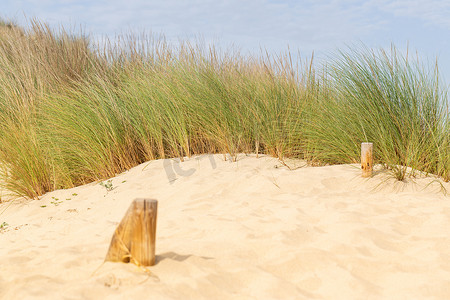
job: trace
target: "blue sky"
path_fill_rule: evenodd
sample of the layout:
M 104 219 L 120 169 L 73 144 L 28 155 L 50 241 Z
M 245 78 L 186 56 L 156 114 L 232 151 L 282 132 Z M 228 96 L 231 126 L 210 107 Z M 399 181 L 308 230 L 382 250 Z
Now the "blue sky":
M 309 57 L 313 50 L 319 58 L 333 53 L 339 48 L 344 48 L 348 45 L 363 43 L 372 48 L 389 48 L 392 42 L 401 50 L 405 51 L 408 44 L 410 53 L 418 53 L 423 60 L 427 59 L 432 63 L 438 58 L 440 70 L 446 81 L 450 83 L 450 0 L 335 0 L 302 0 L 298 1 L 280 0 L 230 0 L 226 1 L 214 0 L 163 0 L 159 1 L 149 0 L 92 0 L 88 1 L 62 0 L 17 0 L 1 2 L 0 17 L 16 20 L 20 24 L 26 24 L 25 17 L 29 19 L 35 17 L 53 26 L 63 25 L 68 28 L 81 27 L 94 38 L 104 35 L 112 36 L 116 33 L 128 31 L 162 33 L 170 40 L 203 38 L 207 42 L 212 42 L 222 45 L 233 45 L 245 53 L 258 53 L 262 46 L 272 53 L 278 53 L 288 48 L 296 53 L 298 49 L 303 57 Z

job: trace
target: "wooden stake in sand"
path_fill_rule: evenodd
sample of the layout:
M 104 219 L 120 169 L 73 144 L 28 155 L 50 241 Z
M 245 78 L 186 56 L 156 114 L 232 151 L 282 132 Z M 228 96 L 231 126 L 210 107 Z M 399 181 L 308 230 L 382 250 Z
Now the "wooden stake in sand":
M 362 177 L 370 177 L 372 176 L 373 162 L 373 143 L 366 143 L 366 142 L 361 144 L 361 159 Z
M 157 200 L 139 198 L 134 200 L 120 223 L 116 229 L 111 241 L 110 246 L 105 261 L 120 262 L 131 262 L 139 266 L 151 266 L 155 264 L 155 242 L 157 214 Z

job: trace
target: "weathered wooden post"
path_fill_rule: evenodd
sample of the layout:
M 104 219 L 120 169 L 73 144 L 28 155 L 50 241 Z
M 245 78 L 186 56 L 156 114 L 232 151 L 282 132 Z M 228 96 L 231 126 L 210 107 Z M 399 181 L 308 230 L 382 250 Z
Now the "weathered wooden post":
M 131 262 L 139 266 L 151 266 L 155 264 L 155 242 L 157 214 L 157 200 L 139 198 L 134 200 L 120 223 L 116 229 L 111 241 L 110 246 L 105 261 L 120 262 Z
M 373 164 L 373 143 L 371 143 L 365 142 L 361 144 L 361 159 L 362 177 L 370 177 L 372 176 Z

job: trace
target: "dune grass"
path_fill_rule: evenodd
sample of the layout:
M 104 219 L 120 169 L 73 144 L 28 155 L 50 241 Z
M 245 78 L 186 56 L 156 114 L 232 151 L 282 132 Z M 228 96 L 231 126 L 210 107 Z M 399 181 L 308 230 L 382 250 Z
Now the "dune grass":
M 389 52 L 361 48 L 338 53 L 326 67 L 315 71 L 311 61 L 293 61 L 289 53 L 276 56 L 245 57 L 234 51 L 221 51 L 212 47 L 183 43 L 176 47 L 171 46 L 161 37 L 127 35 L 101 46 L 91 45 L 87 37 L 68 33 L 62 29 L 56 31 L 35 20 L 26 30 L 7 22 L 0 23 L 0 176 L 4 186 L 15 195 L 36 198 L 49 191 L 106 179 L 148 160 L 171 157 L 182 157 L 205 153 L 228 153 L 234 158 L 240 152 L 269 154 L 282 160 L 287 157 L 305 158 L 312 164 L 334 164 L 358 162 L 360 143 L 364 141 L 375 142 L 375 160 L 387 167 L 397 179 L 404 180 L 408 169 L 439 175 L 446 181 L 450 180 L 449 122 L 447 88 L 440 86 L 438 71 L 400 55 L 394 48 Z
M 30 29 L 26 31 L 12 23 L 4 22 L 0 27 L 0 166 L 1 178 L 6 188 L 18 195 L 35 198 L 52 189 L 56 188 L 53 178 L 57 169 L 53 166 L 49 154 L 50 150 L 42 145 L 40 121 L 36 116 L 38 108 L 42 100 L 46 98 L 49 93 L 59 90 L 84 76 L 84 72 L 89 70 L 90 60 L 87 40 L 82 37 L 71 35 L 62 30 L 59 34 L 54 34 L 49 27 L 36 21 L 32 21 Z
M 317 160 L 330 163 L 357 162 L 359 158 L 359 143 L 367 141 L 374 142 L 375 146 L 374 155 L 377 162 L 383 164 L 392 171 L 397 179 L 404 180 L 408 166 L 415 170 L 440 175 L 448 182 L 449 178 L 449 118 L 447 93 L 440 85 L 437 68 L 431 68 L 421 65 L 419 61 L 401 56 L 393 46 L 389 53 L 383 50 L 375 51 L 365 48 L 340 53 L 328 67 L 324 83 L 331 92 L 319 98 L 315 110 L 311 110 L 314 120 L 305 127 L 307 143 Z

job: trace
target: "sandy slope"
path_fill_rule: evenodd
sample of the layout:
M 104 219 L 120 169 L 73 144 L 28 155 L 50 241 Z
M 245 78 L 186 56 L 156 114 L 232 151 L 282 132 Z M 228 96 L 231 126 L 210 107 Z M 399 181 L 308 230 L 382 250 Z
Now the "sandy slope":
M 289 171 L 274 159 L 266 157 L 240 156 L 238 163 L 223 160 L 222 155 L 194 157 L 182 163 L 172 160 L 161 160 L 143 164 L 113 179 L 114 190 L 107 192 L 105 188 L 97 184 L 49 193 L 37 201 L 18 201 L 0 204 L 0 224 L 5 221 L 10 226 L 0 231 L 0 299 L 397 299 L 450 299 L 450 198 L 439 192 L 439 185 L 435 182 L 424 188 L 431 179 L 417 179 L 415 183 L 384 182 L 385 174 L 379 173 L 369 180 L 360 178 L 360 171 L 356 165 L 346 165 L 311 168 L 305 167 Z M 130 264 L 112 263 L 102 264 L 113 233 L 132 200 L 137 197 L 157 198 L 159 202 L 156 252 L 157 264 L 150 268 L 150 274 Z

